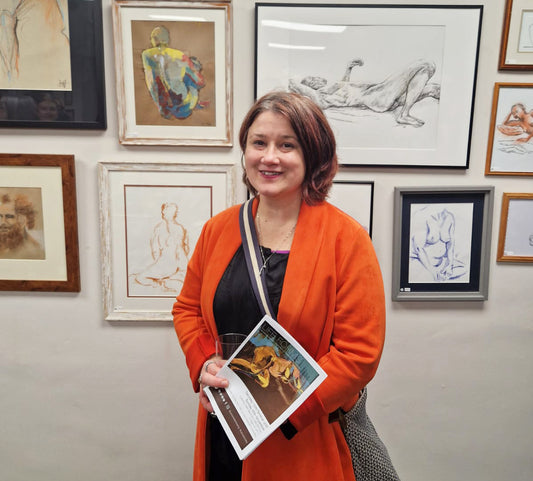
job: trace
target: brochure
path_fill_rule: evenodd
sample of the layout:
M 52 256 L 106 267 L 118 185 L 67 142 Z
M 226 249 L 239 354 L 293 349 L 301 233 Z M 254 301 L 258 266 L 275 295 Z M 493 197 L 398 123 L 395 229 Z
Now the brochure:
M 243 460 L 252 452 L 294 412 L 324 380 L 327 376 L 321 367 L 283 327 L 271 318 L 265 315 L 255 328 L 226 362 L 217 375 L 229 380 L 229 386 L 225 389 L 203 387 L 217 415 L 239 458 Z

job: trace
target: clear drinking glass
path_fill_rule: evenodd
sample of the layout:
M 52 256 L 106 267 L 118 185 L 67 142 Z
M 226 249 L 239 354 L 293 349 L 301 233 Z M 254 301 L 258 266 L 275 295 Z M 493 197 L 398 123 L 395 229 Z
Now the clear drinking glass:
M 222 358 L 226 360 L 230 357 L 246 338 L 247 336 L 243 334 L 237 333 L 228 333 L 219 335 L 216 341 L 216 354 Z

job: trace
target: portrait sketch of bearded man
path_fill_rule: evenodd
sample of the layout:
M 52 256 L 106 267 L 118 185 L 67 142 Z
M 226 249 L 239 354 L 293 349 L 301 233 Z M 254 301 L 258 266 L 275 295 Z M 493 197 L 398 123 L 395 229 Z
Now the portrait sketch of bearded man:
M 0 259 L 45 259 L 45 254 L 42 230 L 41 188 L 5 188 L 0 187 Z

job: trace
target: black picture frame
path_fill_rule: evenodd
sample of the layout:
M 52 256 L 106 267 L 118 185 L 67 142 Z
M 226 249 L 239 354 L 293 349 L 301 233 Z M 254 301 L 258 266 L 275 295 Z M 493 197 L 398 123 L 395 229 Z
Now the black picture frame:
M 50 90 L 22 90 L 0 89 L 0 99 L 6 119 L 0 118 L 0 128 L 35 128 L 58 129 L 82 129 L 105 130 L 107 126 L 105 102 L 105 80 L 103 46 L 102 5 L 101 0 L 68 0 L 68 9 L 72 91 Z M 60 107 L 62 114 L 57 120 L 39 120 L 37 116 L 36 103 L 42 98 L 47 96 L 53 99 Z
M 466 187 L 451 186 L 438 188 L 410 187 L 396 187 L 394 195 L 393 266 L 392 301 L 482 301 L 488 299 L 488 287 L 490 256 L 490 240 L 492 221 L 494 187 Z M 441 249 L 438 253 L 434 249 Z
M 372 238 L 373 220 L 374 188 L 374 181 L 359 181 L 339 179 L 334 179 L 328 197 L 328 201 L 348 214 L 361 224 L 368 233 L 370 238 Z
M 469 162 L 483 10 L 483 5 L 410 5 L 255 3 L 255 54 L 254 99 L 272 90 L 286 90 L 300 93 L 311 98 L 322 107 L 336 134 L 339 163 L 344 166 L 469 169 Z M 412 83 L 421 91 L 405 103 L 405 92 Z

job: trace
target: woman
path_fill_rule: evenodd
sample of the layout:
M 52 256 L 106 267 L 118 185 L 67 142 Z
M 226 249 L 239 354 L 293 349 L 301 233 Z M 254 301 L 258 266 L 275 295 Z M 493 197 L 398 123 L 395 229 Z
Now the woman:
M 241 464 L 228 443 L 218 421 L 207 415 L 213 409 L 201 388 L 205 386 L 227 387 L 227 380 L 214 377 L 224 362 L 214 359 L 216 334 L 227 332 L 249 333 L 262 316 L 250 285 L 241 243 L 238 218 L 239 206 L 232 207 L 206 222 L 189 265 L 185 281 L 173 309 L 174 323 L 186 359 L 194 389 L 200 393 L 193 480 L 306 480 L 311 479 L 354 480 L 350 454 L 338 421 L 329 423 L 329 414 L 340 408 L 347 410 L 356 402 L 359 392 L 372 378 L 377 368 L 384 341 L 385 309 L 382 279 L 375 253 L 366 231 L 350 217 L 325 201 L 337 168 L 334 134 L 320 108 L 309 99 L 296 93 L 272 92 L 259 99 L 245 117 L 238 136 L 244 159 L 244 181 L 255 196 L 253 213 L 263 257 L 262 269 L 266 269 L 269 296 L 278 320 L 322 366 L 329 376 L 283 426 L 268 438 Z

